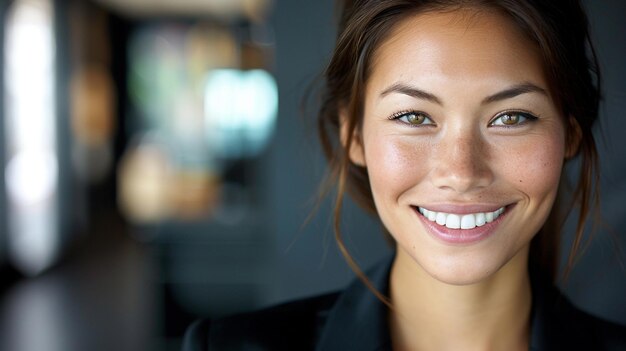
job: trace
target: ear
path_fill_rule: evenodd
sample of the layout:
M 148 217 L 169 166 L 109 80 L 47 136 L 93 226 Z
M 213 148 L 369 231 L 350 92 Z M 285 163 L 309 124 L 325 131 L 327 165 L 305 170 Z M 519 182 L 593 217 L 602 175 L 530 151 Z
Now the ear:
M 565 159 L 568 160 L 572 158 L 578 154 L 582 137 L 582 131 L 580 126 L 578 122 L 574 117 L 570 115 L 567 120 L 568 126 L 568 134 L 566 137 Z
M 347 143 L 350 131 L 353 133 L 351 143 L 348 150 L 350 161 L 356 165 L 363 167 L 367 167 L 366 166 L 364 151 L 361 134 L 355 129 L 351 131 L 349 129 L 349 118 L 345 110 L 341 109 L 339 117 L 340 131 L 340 140 L 344 149 L 347 147 Z

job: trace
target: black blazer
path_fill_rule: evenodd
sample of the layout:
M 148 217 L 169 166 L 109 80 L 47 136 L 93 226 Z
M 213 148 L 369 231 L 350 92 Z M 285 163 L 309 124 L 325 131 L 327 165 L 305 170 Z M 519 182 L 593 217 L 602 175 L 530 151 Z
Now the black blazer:
M 386 319 L 388 309 L 358 279 L 342 292 L 329 294 L 288 303 L 258 311 L 212 321 L 200 319 L 187 329 L 183 345 L 183 351 L 262 350 L 356 350 L 360 351 L 391 350 L 389 330 Z M 559 350 L 626 350 L 626 327 L 594 317 L 576 308 L 561 294 L 531 269 L 532 299 L 530 351 Z M 375 287 L 384 293 L 388 292 L 388 286 L 391 257 L 367 273 Z

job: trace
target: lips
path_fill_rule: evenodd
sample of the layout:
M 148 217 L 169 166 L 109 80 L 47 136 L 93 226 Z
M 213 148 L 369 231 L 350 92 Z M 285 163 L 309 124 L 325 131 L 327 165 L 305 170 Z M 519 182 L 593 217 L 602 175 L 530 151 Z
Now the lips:
M 422 207 L 418 207 L 418 211 L 426 218 L 430 221 L 446 227 L 450 229 L 472 229 L 476 227 L 480 227 L 495 220 L 505 211 L 505 207 L 501 207 L 494 211 L 463 214 L 459 214 L 433 211 Z

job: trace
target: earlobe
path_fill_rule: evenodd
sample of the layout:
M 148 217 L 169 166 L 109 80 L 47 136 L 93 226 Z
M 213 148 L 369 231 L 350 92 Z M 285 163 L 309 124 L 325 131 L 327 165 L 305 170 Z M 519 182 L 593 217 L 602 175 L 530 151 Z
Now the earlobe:
M 569 116 L 568 121 L 569 128 L 568 129 L 568 134 L 566 138 L 565 159 L 568 160 L 574 157 L 578 154 L 582 137 L 582 131 L 580 126 L 577 120 L 573 116 Z
M 352 163 L 358 166 L 365 167 L 366 165 L 364 152 L 362 143 L 362 139 L 359 132 L 355 128 L 350 131 L 350 126 L 349 119 L 345 111 L 341 111 L 339 116 L 340 128 L 340 137 L 342 145 L 344 149 L 348 148 L 348 155 Z M 352 137 L 349 145 L 347 145 L 350 133 L 352 133 Z

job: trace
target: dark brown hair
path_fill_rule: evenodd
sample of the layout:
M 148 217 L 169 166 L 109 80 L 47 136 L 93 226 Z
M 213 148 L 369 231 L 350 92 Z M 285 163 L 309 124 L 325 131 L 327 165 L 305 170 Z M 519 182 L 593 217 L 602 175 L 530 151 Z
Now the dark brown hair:
M 574 240 L 570 251 L 566 273 L 571 268 L 582 240 L 586 220 L 598 201 L 597 183 L 597 152 L 591 127 L 597 119 L 600 97 L 600 78 L 596 56 L 589 37 L 587 18 L 579 0 L 383 0 L 346 0 L 340 3 L 341 13 L 335 49 L 324 74 L 325 82 L 318 119 L 319 135 L 330 169 L 326 190 L 335 185 L 337 190 L 334 207 L 334 227 L 336 240 L 342 253 L 352 268 L 368 287 L 373 288 L 343 244 L 340 228 L 341 209 L 345 192 L 349 193 L 362 208 L 371 213 L 376 212 L 366 169 L 352 163 L 349 157 L 350 145 L 359 138 L 357 131 L 362 123 L 365 87 L 374 53 L 395 25 L 414 14 L 426 11 L 445 11 L 465 8 L 494 10 L 511 18 L 517 26 L 538 48 L 541 54 L 551 94 L 565 121 L 567 138 L 577 137 L 581 140 L 575 153 L 580 159 L 578 183 L 573 187 L 566 211 L 560 211 L 559 200 L 565 193 L 562 185 L 550 216 L 531 243 L 530 260 L 555 280 L 558 270 L 561 228 L 566 214 L 578 205 L 578 221 Z M 341 123 L 345 123 L 348 131 L 344 141 L 340 141 Z M 348 118 L 340 122 L 340 110 Z M 380 298 L 387 301 L 378 291 L 371 289 Z

